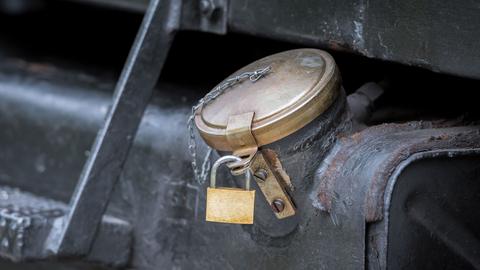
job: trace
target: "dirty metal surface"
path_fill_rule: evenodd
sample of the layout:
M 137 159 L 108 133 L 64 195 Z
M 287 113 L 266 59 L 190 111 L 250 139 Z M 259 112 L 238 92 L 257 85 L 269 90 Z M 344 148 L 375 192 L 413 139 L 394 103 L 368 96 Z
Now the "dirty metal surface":
M 176 0 L 182 10 L 181 28 L 184 30 L 191 30 L 215 33 L 218 34 L 225 34 L 227 31 L 227 17 L 229 0 Z M 69 1 L 83 3 L 94 4 L 107 7 L 112 7 L 137 12 L 145 12 L 148 6 L 149 0 L 71 0 Z
M 15 262 L 30 260 L 46 259 L 50 254 L 44 249 L 44 244 L 49 232 L 65 215 L 68 211 L 68 207 L 65 203 L 40 196 L 14 188 L 6 186 L 0 186 L 0 256 Z M 116 266 L 121 266 L 126 264 L 130 254 L 131 236 L 131 227 L 129 223 L 119 219 L 109 216 L 104 216 L 92 248 L 84 260 L 86 261 Z
M 161 265 L 166 268 L 213 269 L 228 267 L 235 269 L 253 268 L 298 269 L 330 269 L 334 268 L 355 269 L 386 264 L 386 254 L 365 241 L 365 235 L 372 235 L 373 224 L 366 221 L 385 220 L 383 194 L 388 181 L 401 162 L 417 152 L 440 148 L 473 148 L 480 141 L 477 127 L 451 127 L 451 123 L 418 122 L 377 126 L 348 136 L 351 126 L 345 108 L 345 96 L 344 92 L 326 113 L 298 132 L 267 147 L 278 153 L 294 187 L 292 196 L 299 210 L 298 215 L 279 221 L 265 202 L 257 198 L 255 226 L 234 226 L 222 224 L 205 224 L 205 187 L 194 186 L 187 146 L 186 123 L 195 90 L 162 83 L 146 111 L 125 166 L 108 205 L 107 214 L 129 222 L 133 232 L 132 253 L 127 267 L 138 269 L 153 269 Z M 0 74 L 0 125 L 7 131 L 0 133 L 0 146 L 3 150 L 0 156 L 0 181 L 2 185 L 16 186 L 43 197 L 68 202 L 96 132 L 101 124 L 110 104 L 108 91 L 112 84 L 83 74 L 73 74 L 47 66 L 42 68 L 23 62 L 17 62 L 16 67 L 22 71 L 8 70 Z M 327 156 L 324 165 L 351 171 L 358 170 L 355 177 L 336 177 L 337 181 L 314 177 L 315 170 Z M 36 265 L 47 269 L 93 269 L 77 261 L 55 261 Z M 109 236 L 111 246 L 125 244 L 119 237 Z M 243 179 L 226 179 L 230 186 L 242 186 Z M 0 266 L 19 267 L 33 267 L 28 262 L 14 266 L 0 260 Z M 379 170 L 390 173 L 374 175 Z M 337 145 L 333 146 L 337 137 L 341 137 Z M 332 169 L 332 175 L 340 172 Z M 363 170 L 367 166 L 373 170 Z M 319 189 L 322 197 L 318 198 Z
M 42 246 L 49 230 L 52 226 L 56 219 L 60 218 L 65 215 L 67 208 L 65 204 L 51 200 L 46 199 L 24 192 L 19 191 L 18 189 L 6 187 L 0 187 L 0 252 L 1 256 L 17 261 L 24 259 L 34 259 L 40 257 L 45 257 L 46 255 Z
M 166 0 L 152 0 L 149 5 L 113 94 L 111 105 L 94 141 L 69 204 L 69 210 L 61 222 L 54 226 L 46 241 L 46 247 L 50 252 L 63 256 L 80 256 L 88 254 L 98 230 L 113 188 L 119 177 L 147 105 L 148 105 L 179 24 L 180 9 L 178 2 Z
M 228 31 L 241 33 L 297 43 L 308 46 L 353 52 L 364 56 L 396 62 L 408 65 L 417 66 L 438 72 L 480 79 L 480 73 L 480 40 L 476 37 L 480 35 L 480 19 L 478 15 L 480 7 L 475 0 L 446 1 L 426 0 L 388 1 L 376 0 L 334 1 L 323 0 L 273 1 L 230 0 L 228 7 Z M 146 8 L 147 0 L 75 0 L 77 1 L 123 7 L 138 11 Z M 195 13 L 194 7 L 188 6 L 187 11 Z M 185 24 L 189 24 L 186 17 Z
M 255 226 L 236 226 L 204 223 L 205 187 L 193 184 L 187 145 L 186 120 L 194 99 L 189 96 L 199 90 L 161 83 L 140 124 L 139 130 L 109 203 L 107 213 L 131 224 L 133 232 L 132 252 L 127 268 L 142 269 L 174 268 L 193 269 L 254 268 L 293 269 L 359 269 L 386 265 L 386 255 L 364 240 L 374 233 L 372 225 L 385 220 L 384 195 L 389 180 L 403 161 L 418 152 L 441 149 L 478 147 L 479 137 L 478 127 L 456 127 L 451 123 L 414 122 L 406 124 L 380 125 L 349 136 L 351 125 L 345 106 L 345 95 L 343 91 L 331 107 L 317 119 L 299 131 L 267 147 L 277 152 L 294 188 L 292 196 L 299 210 L 297 216 L 278 221 L 264 200 L 257 200 Z M 85 159 L 89 156 L 89 148 L 111 104 L 108 91 L 113 84 L 79 73 L 69 73 L 47 65 L 39 65 L 17 62 L 17 70 L 0 71 L 0 126 L 6 131 L 0 133 L 0 184 L 19 187 L 42 197 L 68 202 Z M 90 269 L 94 267 L 74 261 L 52 261 L 36 265 L 41 269 Z M 15 265 L 0 260 L 0 266 L 7 265 L 8 269 L 31 269 L 32 264 L 26 263 Z M 118 246 L 128 243 L 116 235 L 105 237 L 111 241 L 108 246 Z M 225 175 L 226 184 L 243 186 L 243 179 L 230 179 Z M 316 178 L 315 171 L 325 158 L 322 168 Z M 387 233 L 383 232 L 378 239 L 386 241 Z M 104 246 L 98 249 L 94 246 L 92 250 L 103 251 L 110 249 Z M 324 177 L 327 170 L 330 166 L 329 177 Z
M 398 62 L 409 65 L 424 67 L 431 70 L 480 79 L 479 61 L 480 63 L 480 41 L 475 37 L 480 35 L 480 17 L 476 15 L 480 10 L 479 4 L 472 0 L 443 2 L 430 0 L 386 1 L 379 0 L 371 1 L 362 0 L 350 1 L 346 0 L 332 2 L 328 1 L 306 0 L 292 2 L 235 0 L 230 4 L 229 22 L 230 30 L 315 46 L 328 47 L 332 49 L 351 51 L 369 57 Z
M 63 72 L 51 66 L 40 68 L 36 64 L 30 65 L 18 60 L 14 66 L 32 71 L 36 74 L 9 71 L 2 75 L 0 90 L 2 96 L 0 126 L 5 127 L 7 131 L 1 133 L 2 151 L 0 157 L 2 185 L 14 186 L 43 197 L 68 202 L 75 186 L 76 180 L 89 153 L 89 149 L 108 109 L 111 100 L 108 91 L 114 83 L 104 82 L 83 74 Z M 103 226 L 101 226 L 96 236 L 96 242 L 106 240 L 105 245 L 93 245 L 91 251 L 97 253 L 88 255 L 87 261 L 93 261 L 110 264 L 101 260 L 113 255 L 108 251 L 115 251 L 113 262 L 121 264 L 131 258 L 130 253 L 132 246 L 131 238 L 121 237 L 124 231 L 126 236 L 131 237 L 132 227 L 128 224 L 126 232 L 117 225 L 126 222 L 115 219 L 106 229 L 112 233 L 103 235 Z M 68 265 L 77 265 L 78 261 L 64 262 L 60 261 L 56 263 L 44 264 L 68 268 Z M 141 132 L 141 141 L 153 141 L 157 134 Z M 173 105 L 168 101 L 161 104 L 166 105 L 168 111 Z M 53 78 L 57 78 L 56 83 L 47 83 Z M 158 112 L 154 109 L 153 114 L 159 116 Z M 21 134 L 27 135 L 20 140 Z M 152 109 L 146 113 L 152 115 Z M 19 104 L 25 105 L 20 109 Z M 28 263 L 22 264 L 26 268 Z M 140 169 L 145 167 L 137 165 Z
M 351 185 L 364 184 L 365 200 L 364 204 L 366 222 L 380 221 L 383 217 L 383 196 L 387 181 L 399 163 L 415 153 L 437 149 L 460 148 L 473 148 L 479 146 L 479 127 L 455 127 L 447 128 L 454 123 L 442 122 L 410 122 L 405 124 L 384 124 L 372 127 L 346 137 L 341 138 L 318 171 L 319 185 L 317 194 L 320 208 L 334 214 L 334 206 L 345 201 L 348 197 L 338 198 L 339 194 L 344 194 L 343 188 L 352 189 Z
M 134 239 L 129 267 L 137 269 L 157 269 L 160 264 L 163 268 L 206 269 L 221 269 L 227 267 L 235 269 L 255 268 L 296 269 L 329 269 L 341 266 L 346 269 L 361 269 L 364 264 L 364 217 L 353 207 L 347 218 L 334 222 L 329 215 L 312 206 L 309 189 L 314 185 L 314 171 L 321 159 L 311 158 L 323 156 L 332 145 L 336 134 L 341 131 L 336 127 L 345 120 L 345 98 L 344 93 L 325 114 L 307 126 L 301 140 L 294 136 L 269 146 L 280 154 L 282 164 L 291 177 L 295 190 L 292 195 L 301 211 L 290 219 L 278 220 L 264 201 L 258 200 L 255 206 L 257 213 L 255 226 L 238 226 L 206 223 L 203 219 L 205 215 L 205 187 L 194 186 L 187 146 L 186 123 L 191 104 L 178 87 L 160 83 L 160 88 L 151 104 L 147 109 L 122 174 L 109 203 L 107 214 L 126 220 L 132 225 Z M 8 128 L 8 132 L 0 134 L 1 147 L 8 150 L 12 159 L 2 159 L 1 163 L 14 162 L 16 166 L 0 166 L 1 183 L 15 183 L 45 197 L 53 196 L 68 199 L 85 158 L 85 153 L 104 117 L 110 101 L 108 95 L 93 89 L 102 84 L 89 77 L 64 75 L 57 77 L 53 72 L 42 76 L 29 74 L 3 77 L 0 84 L 0 125 Z M 52 188 L 44 189 L 54 183 L 60 183 L 61 192 Z M 33 131 L 37 136 L 20 136 L 27 130 Z M 69 262 L 58 261 L 58 268 L 69 266 Z M 43 83 L 32 83 L 31 78 L 39 78 Z M 43 141 L 58 142 L 54 147 Z M 236 182 L 232 179 L 225 183 L 234 186 Z M 14 95 L 20 87 L 23 95 Z M 35 164 L 44 164 L 41 170 Z M 238 178 L 238 187 L 244 182 Z M 37 181 L 28 180 L 29 175 Z M 73 261 L 71 267 L 77 269 Z M 343 246 L 336 245 L 339 240 Z
M 471 181 L 478 181 L 478 168 L 473 161 L 464 160 L 456 161 L 456 152 L 470 152 L 480 148 L 480 134 L 478 126 L 455 126 L 456 122 L 411 122 L 404 124 L 387 124 L 371 127 L 357 133 L 340 138 L 338 142 L 317 172 L 319 186 L 314 194 L 318 199 L 318 207 L 330 213 L 333 218 L 344 213 L 353 203 L 350 196 L 353 193 L 363 193 L 364 199 L 360 200 L 367 225 L 367 252 L 369 269 L 403 269 L 407 267 L 413 269 L 435 269 L 435 265 L 439 266 L 445 264 L 452 269 L 466 265 L 470 267 L 475 264 L 476 245 L 475 240 L 462 241 L 470 232 L 448 221 L 455 219 L 436 216 L 434 223 L 416 224 L 405 210 L 413 195 L 424 192 L 443 197 L 443 202 L 463 196 L 476 196 L 468 189 L 478 186 Z M 415 235 L 428 238 L 421 230 L 422 225 L 432 227 L 427 235 L 439 234 L 442 239 L 442 231 L 434 228 L 449 226 L 453 238 L 461 238 L 452 245 L 446 247 L 438 240 L 425 239 L 425 243 L 416 239 Z M 434 168 L 422 164 L 417 166 L 418 174 L 410 173 L 400 179 L 400 173 L 419 155 L 430 158 Z M 448 263 L 442 260 L 430 263 L 429 258 L 440 254 L 453 254 L 454 259 Z M 463 207 L 465 200 L 461 199 L 460 203 L 453 201 L 456 211 L 468 211 L 469 207 Z M 462 224 L 465 219 L 470 223 L 475 222 L 476 216 L 471 214 L 467 219 L 463 214 L 456 223 Z M 453 196 L 449 186 L 454 184 L 459 186 L 456 190 L 464 192 Z M 421 218 L 425 211 L 435 213 L 434 208 L 428 209 L 423 208 Z M 438 202 L 432 205 L 443 207 L 443 203 Z M 392 193 L 401 194 L 398 200 Z M 395 182 L 399 182 L 398 187 L 393 186 Z M 473 197 L 470 202 L 475 205 Z M 463 245 L 457 245 L 463 241 Z

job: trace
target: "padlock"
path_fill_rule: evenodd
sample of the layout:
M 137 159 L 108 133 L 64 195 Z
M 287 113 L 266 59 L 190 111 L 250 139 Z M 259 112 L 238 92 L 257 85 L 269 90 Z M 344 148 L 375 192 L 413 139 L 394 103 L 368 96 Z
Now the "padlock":
M 254 214 L 255 190 L 250 190 L 250 185 L 251 173 L 248 167 L 245 171 L 246 176 L 245 189 L 228 187 L 216 187 L 216 176 L 218 167 L 225 163 L 242 161 L 238 156 L 228 155 L 220 158 L 214 163 L 211 170 L 210 185 L 207 189 L 206 214 L 206 221 L 237 224 L 253 224 Z

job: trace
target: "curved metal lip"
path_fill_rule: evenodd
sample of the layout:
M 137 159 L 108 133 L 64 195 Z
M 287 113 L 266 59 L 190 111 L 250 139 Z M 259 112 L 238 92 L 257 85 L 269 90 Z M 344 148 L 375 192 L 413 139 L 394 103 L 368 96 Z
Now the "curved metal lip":
M 324 71 L 319 77 L 316 83 L 306 94 L 284 108 L 262 119 L 255 120 L 252 124 L 252 133 L 256 140 L 258 146 L 266 145 L 281 139 L 297 131 L 309 123 L 328 109 L 338 95 L 340 88 L 340 76 L 333 57 L 325 51 L 314 49 L 304 49 L 302 50 L 315 51 L 320 55 L 324 61 Z M 226 139 L 226 127 L 211 125 L 204 120 L 201 112 L 203 108 L 199 108 L 195 116 L 195 123 L 201 136 L 209 146 L 221 151 L 233 151 Z M 268 56 L 256 62 L 267 59 L 272 56 Z

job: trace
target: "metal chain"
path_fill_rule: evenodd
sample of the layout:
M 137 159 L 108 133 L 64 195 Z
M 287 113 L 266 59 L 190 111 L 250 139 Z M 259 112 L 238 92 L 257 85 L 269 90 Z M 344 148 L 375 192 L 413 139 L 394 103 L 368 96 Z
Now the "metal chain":
M 208 104 L 222 94 L 229 88 L 243 81 L 248 78 L 251 82 L 255 82 L 271 71 L 271 66 L 267 66 L 256 70 L 252 72 L 245 72 L 237 76 L 227 79 L 224 83 L 217 86 L 204 97 L 198 101 L 196 105 L 192 107 L 192 110 L 187 122 L 187 127 L 189 131 L 189 149 L 192 160 L 192 167 L 196 181 L 201 185 L 205 183 L 211 166 L 210 157 L 212 153 L 212 148 L 209 146 L 204 158 L 201 169 L 198 168 L 197 162 L 196 143 L 195 138 L 194 123 L 195 113 L 200 107 Z

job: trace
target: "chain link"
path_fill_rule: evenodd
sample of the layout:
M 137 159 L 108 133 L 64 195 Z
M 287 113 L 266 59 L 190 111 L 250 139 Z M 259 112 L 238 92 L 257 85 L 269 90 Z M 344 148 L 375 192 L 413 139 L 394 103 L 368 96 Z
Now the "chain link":
M 188 147 L 192 158 L 192 166 L 195 178 L 198 184 L 203 185 L 207 178 L 211 165 L 210 159 L 213 149 L 209 146 L 200 169 L 198 168 L 197 161 L 197 153 L 194 126 L 194 120 L 196 111 L 202 106 L 205 106 L 222 94 L 229 88 L 243 81 L 248 78 L 251 82 L 255 82 L 271 71 L 271 66 L 267 66 L 256 70 L 252 72 L 245 72 L 237 76 L 227 79 L 224 83 L 219 85 L 199 100 L 197 104 L 192 107 L 192 110 L 187 122 L 187 126 L 189 133 L 189 143 Z

